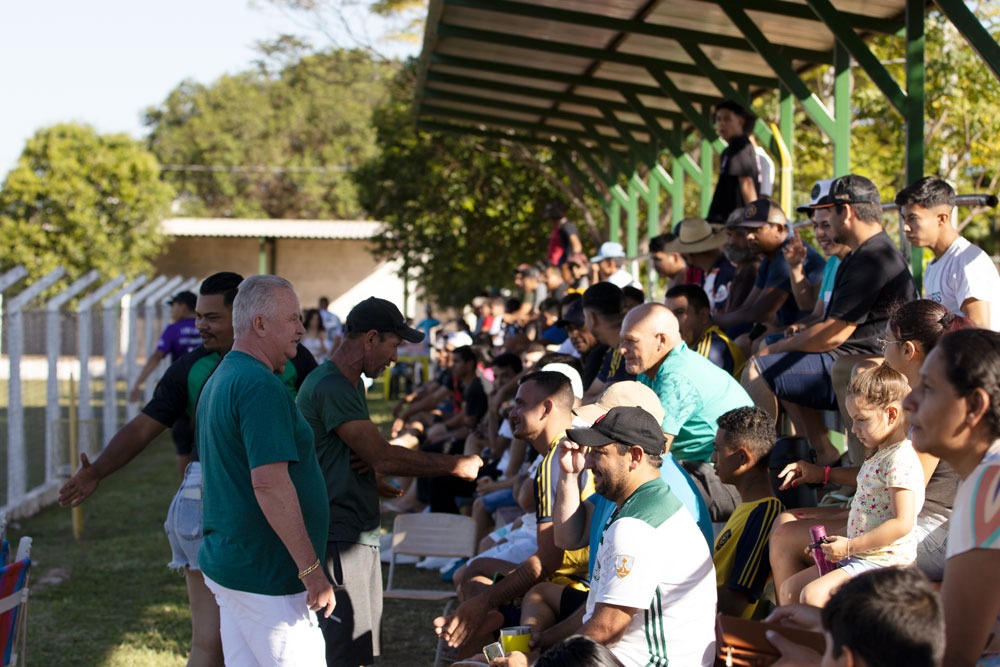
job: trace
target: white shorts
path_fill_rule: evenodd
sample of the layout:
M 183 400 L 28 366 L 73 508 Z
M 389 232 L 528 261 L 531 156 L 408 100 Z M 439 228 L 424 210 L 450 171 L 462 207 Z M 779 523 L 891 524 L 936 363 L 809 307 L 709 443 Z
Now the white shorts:
M 306 592 L 283 596 L 270 596 L 233 590 L 222 586 L 205 576 L 205 583 L 215 596 L 220 609 L 220 622 L 225 664 L 234 667 L 259 667 L 283 666 L 326 667 L 325 642 L 315 614 L 307 608 Z

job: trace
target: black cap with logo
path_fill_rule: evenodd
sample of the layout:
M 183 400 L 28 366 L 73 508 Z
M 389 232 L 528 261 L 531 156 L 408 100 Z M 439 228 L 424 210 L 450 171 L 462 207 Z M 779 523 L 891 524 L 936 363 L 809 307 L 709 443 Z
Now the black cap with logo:
M 395 333 L 408 342 L 415 343 L 422 342 L 425 337 L 424 333 L 407 325 L 401 313 L 393 303 L 373 296 L 356 305 L 349 313 L 346 320 L 346 331 L 350 333 L 372 331 Z

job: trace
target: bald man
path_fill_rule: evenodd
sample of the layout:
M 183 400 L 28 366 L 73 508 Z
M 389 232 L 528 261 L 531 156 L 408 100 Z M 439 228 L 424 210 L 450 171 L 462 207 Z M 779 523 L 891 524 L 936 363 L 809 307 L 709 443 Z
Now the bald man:
M 667 442 L 667 448 L 691 475 L 705 497 L 713 521 L 723 521 L 739 501 L 734 488 L 722 485 L 709 461 L 713 449 L 718 417 L 732 409 L 754 405 L 748 394 L 733 377 L 704 357 L 687 347 L 681 337 L 677 319 L 665 305 L 648 302 L 633 309 L 626 316 L 622 324 L 620 345 L 627 371 L 637 375 L 637 380 L 652 389 L 657 395 L 664 409 L 662 426 Z

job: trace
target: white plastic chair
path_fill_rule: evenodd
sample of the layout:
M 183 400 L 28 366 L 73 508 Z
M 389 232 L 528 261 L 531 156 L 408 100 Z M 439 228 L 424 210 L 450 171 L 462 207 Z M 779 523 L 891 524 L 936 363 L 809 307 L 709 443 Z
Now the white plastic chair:
M 455 588 L 441 589 L 418 589 L 396 588 L 395 583 L 396 556 L 407 555 L 422 557 L 431 556 L 458 558 L 469 558 L 476 553 L 476 527 L 473 519 L 462 515 L 439 513 L 399 514 L 394 521 L 388 579 L 383 597 L 387 599 L 412 600 L 445 603 L 442 615 L 447 615 L 457 598 Z M 439 665 L 444 643 L 439 638 L 435 655 L 435 667 Z

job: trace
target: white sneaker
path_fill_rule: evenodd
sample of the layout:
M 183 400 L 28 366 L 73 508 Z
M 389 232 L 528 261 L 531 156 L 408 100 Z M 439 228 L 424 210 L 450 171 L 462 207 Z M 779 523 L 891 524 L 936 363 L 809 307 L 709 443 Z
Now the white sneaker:
M 380 561 L 383 563 L 388 563 L 391 561 L 392 549 L 392 533 L 380 536 Z M 396 563 L 401 565 L 406 564 L 416 564 L 420 559 L 416 556 L 403 554 L 397 557 Z
M 417 563 L 417 569 L 439 570 L 445 566 L 451 564 L 454 559 L 450 557 L 426 557 Z

